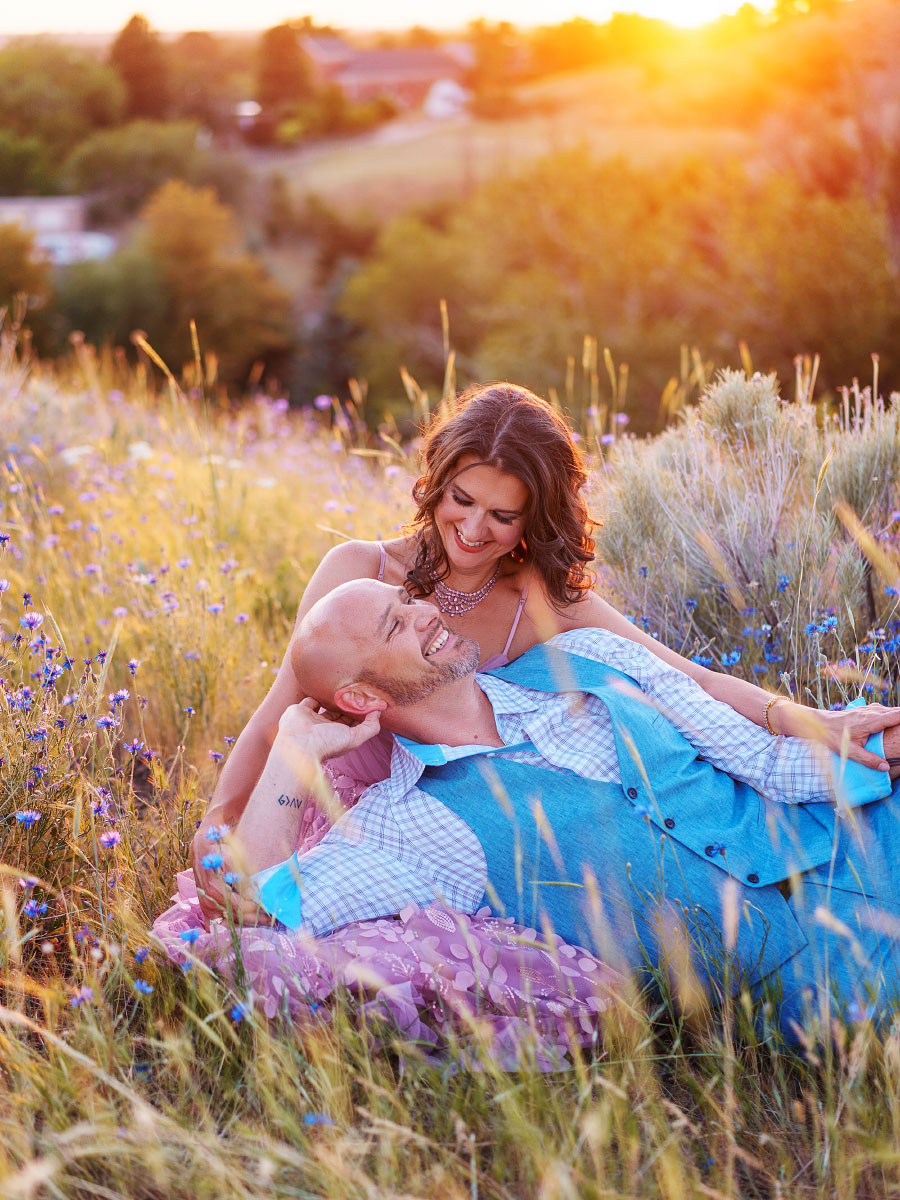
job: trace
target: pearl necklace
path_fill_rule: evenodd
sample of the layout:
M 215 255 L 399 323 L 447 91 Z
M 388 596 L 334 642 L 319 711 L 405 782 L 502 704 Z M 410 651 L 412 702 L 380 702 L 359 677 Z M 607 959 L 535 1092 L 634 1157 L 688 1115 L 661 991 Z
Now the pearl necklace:
M 499 575 L 501 563 L 498 559 L 496 570 L 490 579 L 479 590 L 472 592 L 459 591 L 450 587 L 441 579 L 434 579 L 434 593 L 439 609 L 444 613 L 456 616 L 469 612 L 491 592 Z

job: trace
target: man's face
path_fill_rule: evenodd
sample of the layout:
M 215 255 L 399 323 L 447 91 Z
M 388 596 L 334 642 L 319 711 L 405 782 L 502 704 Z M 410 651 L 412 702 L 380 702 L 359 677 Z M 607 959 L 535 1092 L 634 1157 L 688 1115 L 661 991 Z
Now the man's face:
M 467 677 L 477 669 L 480 652 L 478 643 L 453 633 L 446 627 L 439 609 L 429 601 L 412 599 L 403 587 L 378 586 L 380 590 L 375 603 L 366 607 L 366 613 L 360 613 L 358 629 L 367 647 L 362 656 L 360 680 L 374 685 L 384 692 L 395 705 L 409 705 L 422 700 L 449 682 Z

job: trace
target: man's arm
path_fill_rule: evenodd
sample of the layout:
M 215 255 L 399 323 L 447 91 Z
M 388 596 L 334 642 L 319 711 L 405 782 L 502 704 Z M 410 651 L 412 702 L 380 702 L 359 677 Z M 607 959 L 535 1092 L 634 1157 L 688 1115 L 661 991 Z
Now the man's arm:
M 282 861 L 293 854 L 308 793 L 323 794 L 330 790 L 321 765 L 326 760 L 346 753 L 373 737 L 379 731 L 379 713 L 371 712 L 359 724 L 351 726 L 320 712 L 315 700 L 306 699 L 286 709 L 279 722 L 278 730 L 265 765 L 234 830 L 237 851 L 246 873 L 253 874 Z

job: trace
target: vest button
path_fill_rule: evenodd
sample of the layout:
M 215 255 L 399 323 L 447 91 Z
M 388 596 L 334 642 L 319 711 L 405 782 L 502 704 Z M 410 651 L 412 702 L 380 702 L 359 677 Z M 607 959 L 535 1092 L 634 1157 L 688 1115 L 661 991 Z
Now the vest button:
M 674 818 L 669 817 L 664 819 L 664 823 L 667 828 L 670 829 L 674 828 L 676 823 Z
M 633 787 L 628 787 L 626 795 L 631 799 L 636 799 L 638 795 L 638 790 Z
M 747 882 L 754 884 L 759 883 L 759 876 L 756 872 L 752 872 L 747 875 Z
M 708 845 L 705 849 L 705 854 L 710 857 L 714 856 L 715 852 L 715 847 L 712 845 Z

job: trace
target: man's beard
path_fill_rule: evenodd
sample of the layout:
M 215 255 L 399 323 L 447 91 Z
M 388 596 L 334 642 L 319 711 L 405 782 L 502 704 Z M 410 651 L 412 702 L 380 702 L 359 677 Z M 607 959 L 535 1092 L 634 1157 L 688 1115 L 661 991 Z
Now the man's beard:
M 453 658 L 429 664 L 431 670 L 428 675 L 414 681 L 404 682 L 384 677 L 367 671 L 362 679 L 385 693 L 396 706 L 408 706 L 422 701 L 448 683 L 465 678 L 476 670 L 480 656 L 480 645 L 472 639 L 459 638 Z

